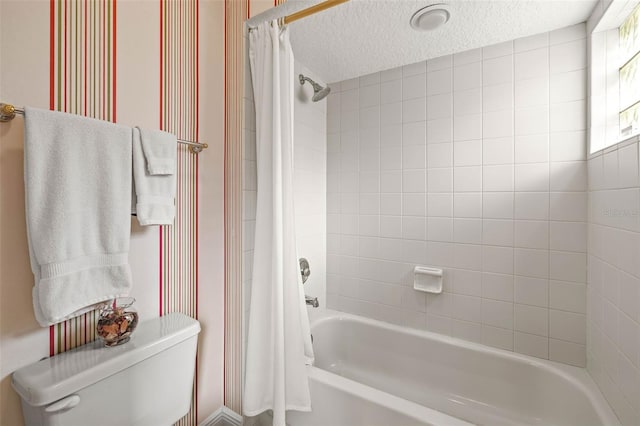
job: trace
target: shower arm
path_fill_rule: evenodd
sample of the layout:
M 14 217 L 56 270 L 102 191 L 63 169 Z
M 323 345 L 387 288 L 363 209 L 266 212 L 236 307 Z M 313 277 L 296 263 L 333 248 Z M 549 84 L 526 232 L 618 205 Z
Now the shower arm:
M 304 85 L 305 83 L 305 81 L 309 81 L 313 86 L 314 81 L 307 77 L 302 74 L 300 74 L 299 77 L 299 81 L 301 85 Z

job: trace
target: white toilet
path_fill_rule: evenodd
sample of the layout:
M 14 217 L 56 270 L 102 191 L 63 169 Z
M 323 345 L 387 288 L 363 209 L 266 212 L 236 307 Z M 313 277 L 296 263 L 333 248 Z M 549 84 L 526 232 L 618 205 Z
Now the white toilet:
M 188 412 L 191 400 L 196 358 L 197 338 L 200 328 L 199 321 L 182 314 L 174 313 L 162 317 L 141 322 L 128 343 L 116 347 L 106 348 L 99 340 L 22 368 L 12 374 L 12 386 L 22 398 L 22 406 L 26 425 L 63 426 L 123 425 L 148 426 L 171 425 Z

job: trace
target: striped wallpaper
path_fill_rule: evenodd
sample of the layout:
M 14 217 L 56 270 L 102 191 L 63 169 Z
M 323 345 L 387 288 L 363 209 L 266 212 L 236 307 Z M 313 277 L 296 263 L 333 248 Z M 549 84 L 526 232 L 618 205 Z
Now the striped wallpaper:
M 116 122 L 117 0 L 50 0 L 50 109 Z M 160 72 L 159 128 L 174 133 L 181 139 L 198 141 L 199 40 L 198 36 L 199 0 L 157 0 L 160 12 L 159 35 L 160 62 L 157 69 L 150 65 L 149 72 Z M 160 316 L 172 312 L 180 312 L 198 318 L 198 156 L 191 153 L 186 146 L 179 145 L 177 160 L 177 178 L 176 217 L 173 225 L 159 227 L 159 252 L 156 257 L 159 270 L 159 289 L 158 312 Z M 50 327 L 49 351 L 51 356 L 95 340 L 97 310 Z M 190 412 L 176 424 L 180 425 L 197 425 L 197 383 L 194 383 L 194 395 Z
M 197 0 L 182 1 L 160 0 L 160 96 L 159 127 L 176 135 L 181 139 L 198 141 L 198 89 L 199 81 L 198 64 L 198 19 L 199 5 Z M 198 292 L 198 178 L 198 155 L 192 154 L 186 145 L 179 145 L 177 159 L 177 174 L 176 217 L 173 226 L 161 226 L 159 230 L 159 255 L 160 263 L 159 314 L 163 315 L 172 312 L 181 312 L 193 317 L 198 318 L 197 300 Z M 188 414 L 175 424 L 182 426 L 197 424 L 197 380 L 194 381 L 192 405 Z
M 159 127 L 177 135 L 179 139 L 198 140 L 198 41 L 197 36 L 198 2 L 194 0 L 186 1 L 160 0 L 160 113 Z M 179 145 L 177 160 L 178 179 L 176 204 L 177 208 L 174 225 L 160 227 L 160 288 L 159 311 L 160 316 L 172 312 L 181 312 L 197 318 L 197 191 L 198 155 L 193 155 L 185 145 Z
M 245 45 L 244 22 L 249 16 L 249 0 L 225 0 L 225 7 L 225 294 L 224 405 L 238 413 L 242 413 L 242 304 L 242 144 L 243 101 Z

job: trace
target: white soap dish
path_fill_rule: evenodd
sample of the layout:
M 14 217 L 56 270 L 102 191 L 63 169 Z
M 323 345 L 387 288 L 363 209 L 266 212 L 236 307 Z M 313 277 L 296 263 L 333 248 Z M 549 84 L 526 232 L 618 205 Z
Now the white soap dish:
M 443 269 L 421 266 L 415 266 L 414 271 L 414 290 L 437 294 L 442 293 L 443 283 Z

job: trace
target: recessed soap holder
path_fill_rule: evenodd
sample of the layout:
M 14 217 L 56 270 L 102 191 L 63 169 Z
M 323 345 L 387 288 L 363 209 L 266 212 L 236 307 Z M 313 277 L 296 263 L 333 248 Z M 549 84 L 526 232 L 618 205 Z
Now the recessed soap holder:
M 414 290 L 437 294 L 442 293 L 443 283 L 443 270 L 438 268 L 419 266 L 415 266 L 414 271 Z

